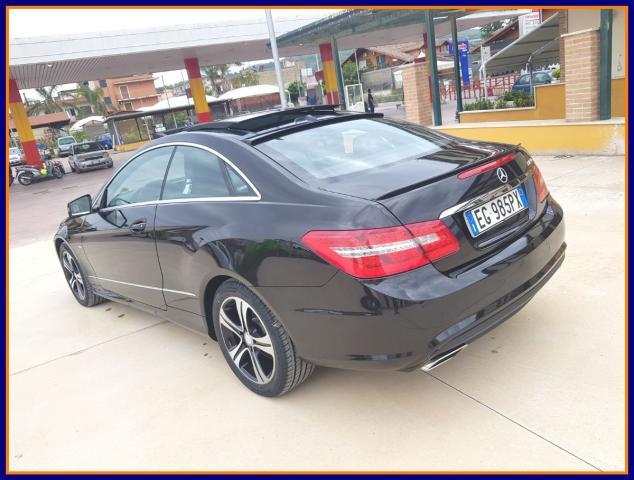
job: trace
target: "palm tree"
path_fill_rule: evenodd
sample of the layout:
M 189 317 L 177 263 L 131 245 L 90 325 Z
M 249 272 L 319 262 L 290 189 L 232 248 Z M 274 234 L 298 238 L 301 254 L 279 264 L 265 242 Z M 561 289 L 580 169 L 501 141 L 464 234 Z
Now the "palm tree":
M 57 104 L 54 95 L 58 87 L 57 84 L 49 87 L 41 87 L 35 89 L 41 99 L 34 102 L 27 108 L 28 115 L 36 115 L 41 113 L 48 114 L 62 111 L 63 110 L 61 106 Z
M 103 94 L 103 90 L 98 87 L 93 90 L 86 84 L 80 84 L 76 90 L 75 95 L 76 98 L 83 97 L 90 106 L 93 113 L 99 115 L 103 115 L 107 114 L 107 109 L 105 105 L 102 100 Z
M 213 95 L 218 96 L 222 93 L 219 88 L 218 83 L 225 83 L 225 78 L 231 66 L 241 66 L 241 63 L 234 64 L 226 64 L 206 66 L 201 69 L 210 81 L 211 85 L 210 91 L 209 93 Z

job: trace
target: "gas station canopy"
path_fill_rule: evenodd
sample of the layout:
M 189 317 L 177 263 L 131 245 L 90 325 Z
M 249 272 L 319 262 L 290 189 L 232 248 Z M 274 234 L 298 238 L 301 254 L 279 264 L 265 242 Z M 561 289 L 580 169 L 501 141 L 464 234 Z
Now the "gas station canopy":
M 22 89 L 126 76 L 130 75 L 183 69 L 185 58 L 198 58 L 200 65 L 224 64 L 259 60 L 271 58 L 271 51 L 268 45 L 269 37 L 264 14 L 261 20 L 235 21 L 212 24 L 182 25 L 135 30 L 115 31 L 28 38 L 11 38 L 9 46 L 9 61 L 10 75 Z M 288 32 L 322 17 L 318 12 L 307 11 L 295 16 L 275 19 L 275 28 L 278 33 Z M 279 51 L 282 56 L 302 54 L 301 49 L 292 45 Z
M 9 45 L 9 63 L 10 75 L 22 89 L 156 72 L 182 69 L 186 58 L 197 58 L 200 65 L 225 64 L 268 59 L 272 57 L 264 14 L 261 20 L 236 21 L 211 24 L 183 25 L 132 30 L 27 38 L 11 38 Z M 280 56 L 288 56 L 318 53 L 318 44 L 336 37 L 341 49 L 397 44 L 422 40 L 426 10 L 419 9 L 397 10 L 355 10 L 342 11 L 324 18 L 318 11 L 306 11 L 293 17 L 277 18 L 275 24 Z M 528 10 L 434 10 L 437 36 L 450 33 L 449 15 L 457 16 L 458 31 L 527 13 Z
M 318 45 L 333 38 L 337 39 L 339 50 L 414 42 L 422 42 L 422 36 L 425 31 L 425 16 L 428 11 L 433 11 L 436 37 L 451 33 L 451 25 L 449 21 L 452 16 L 456 17 L 458 31 L 463 31 L 486 24 L 518 16 L 530 12 L 530 10 L 494 10 L 424 9 L 374 10 L 356 9 L 343 11 L 326 17 L 287 33 L 277 36 L 277 44 L 281 49 L 293 46 L 303 48 L 302 53 L 311 53 L 316 51 Z

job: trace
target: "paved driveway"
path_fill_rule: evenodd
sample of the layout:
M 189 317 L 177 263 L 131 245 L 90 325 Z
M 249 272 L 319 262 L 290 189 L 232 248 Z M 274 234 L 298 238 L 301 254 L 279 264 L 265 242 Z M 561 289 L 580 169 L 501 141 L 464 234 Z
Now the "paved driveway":
M 11 186 L 9 463 L 11 470 L 254 470 L 499 470 L 616 470 L 624 468 L 624 159 L 620 157 L 537 158 L 550 188 L 566 211 L 568 252 L 564 266 L 520 313 L 470 346 L 455 359 L 429 373 L 363 373 L 320 368 L 308 382 L 282 399 L 265 399 L 248 392 L 232 374 L 214 342 L 149 315 L 112 302 L 88 310 L 77 305 L 66 286 L 50 240 L 56 226 L 65 214 L 65 202 L 84 193 L 96 191 L 111 170 L 82 174 L 27 187 Z

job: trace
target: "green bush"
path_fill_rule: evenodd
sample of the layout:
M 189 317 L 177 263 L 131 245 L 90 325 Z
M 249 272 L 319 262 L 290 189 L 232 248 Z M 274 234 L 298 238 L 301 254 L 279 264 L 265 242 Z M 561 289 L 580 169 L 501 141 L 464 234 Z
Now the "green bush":
M 490 110 L 495 108 L 494 103 L 488 99 L 483 98 L 471 103 L 465 104 L 463 109 L 466 111 L 483 110 Z
M 495 103 L 495 109 L 500 109 L 509 108 L 507 104 L 507 102 L 509 101 L 505 100 L 504 96 L 502 96 L 498 98 Z
M 514 90 L 506 92 L 501 96 L 500 96 L 496 104 L 496 108 L 506 108 L 506 105 L 501 107 L 502 101 L 507 102 L 513 101 L 514 107 L 519 108 L 533 106 L 534 102 L 533 96 L 524 91 Z M 501 105 L 498 107 L 498 103 Z
M 553 69 L 551 73 L 553 77 L 554 78 L 559 80 L 561 75 L 560 68 L 555 68 L 557 69 Z

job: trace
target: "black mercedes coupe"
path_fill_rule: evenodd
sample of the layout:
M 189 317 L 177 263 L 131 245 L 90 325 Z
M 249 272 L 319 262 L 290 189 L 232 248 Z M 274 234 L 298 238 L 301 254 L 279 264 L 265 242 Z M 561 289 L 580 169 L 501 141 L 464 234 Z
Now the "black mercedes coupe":
M 380 114 L 347 113 L 325 106 L 257 113 L 191 127 L 150 142 L 131 157 L 93 197 L 87 194 L 69 203 L 68 215 L 53 238 L 64 274 L 75 299 L 87 308 L 108 299 L 129 304 L 216 339 L 233 373 L 251 390 L 266 397 L 282 395 L 306 380 L 317 365 L 354 369 L 399 370 L 430 369 L 440 365 L 523 307 L 562 265 L 565 249 L 563 211 L 551 195 L 533 158 L 520 146 L 468 141 L 412 124 L 386 119 Z

